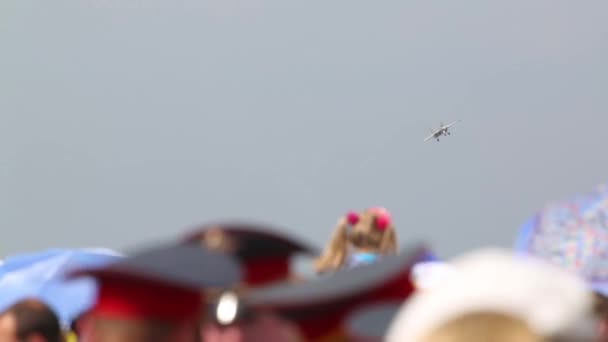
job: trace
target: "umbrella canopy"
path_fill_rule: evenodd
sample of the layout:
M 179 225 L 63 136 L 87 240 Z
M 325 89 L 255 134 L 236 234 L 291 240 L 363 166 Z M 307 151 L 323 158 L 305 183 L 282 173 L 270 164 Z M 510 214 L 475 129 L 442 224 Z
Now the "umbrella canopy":
M 584 277 L 596 291 L 608 296 L 608 186 L 602 185 L 587 193 L 577 195 L 563 201 L 557 201 L 548 204 L 527 221 L 521 228 L 516 243 L 515 249 L 520 253 L 539 257 L 578 274 Z
M 39 252 L 24 254 L 7 257 L 0 266 L 0 313 L 20 300 L 27 298 L 36 298 L 48 304 L 56 312 L 63 325 L 69 325 L 73 319 L 93 305 L 97 294 L 97 286 L 95 281 L 90 278 L 67 280 L 65 277 L 68 272 L 76 268 L 101 266 L 118 260 L 122 255 L 111 250 L 103 249 L 50 249 Z

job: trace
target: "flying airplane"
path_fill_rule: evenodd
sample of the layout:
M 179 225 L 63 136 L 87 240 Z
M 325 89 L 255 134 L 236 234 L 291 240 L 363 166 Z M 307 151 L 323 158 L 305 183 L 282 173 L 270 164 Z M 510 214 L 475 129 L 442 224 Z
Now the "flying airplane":
M 423 140 L 427 141 L 433 138 L 439 141 L 441 136 L 444 136 L 451 135 L 451 134 L 448 129 L 457 123 L 462 121 L 461 120 L 457 120 L 447 125 L 445 125 L 442 123 L 440 123 L 440 127 L 438 130 L 434 130 L 436 131 L 431 130 L 432 134 Z

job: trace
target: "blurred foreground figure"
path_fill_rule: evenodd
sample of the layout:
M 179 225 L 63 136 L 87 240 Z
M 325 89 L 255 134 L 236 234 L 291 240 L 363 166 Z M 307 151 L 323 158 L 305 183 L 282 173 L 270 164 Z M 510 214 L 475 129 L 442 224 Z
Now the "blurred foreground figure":
M 430 333 L 425 340 L 429 342 L 453 342 L 468 341 L 501 342 L 542 342 L 546 340 L 536 333 L 535 333 L 529 325 L 524 321 L 513 316 L 498 313 L 486 312 L 463 315 L 439 326 Z
M 235 323 L 227 326 L 215 325 L 206 326 L 203 330 L 202 338 L 204 342 L 301 342 L 306 341 L 300 334 L 296 325 L 270 312 L 255 312 L 247 319 L 242 319 Z
M 380 342 L 384 341 L 384 337 L 393 318 L 403 304 L 404 300 L 393 300 L 391 301 L 384 301 L 377 303 L 366 304 L 352 311 L 346 318 L 344 324 L 348 342 Z
M 297 255 L 314 255 L 317 251 L 309 245 L 265 225 L 248 223 L 222 222 L 203 226 L 185 238 L 183 244 L 199 246 L 236 258 L 244 271 L 241 281 L 225 288 L 216 288 L 208 292 L 207 301 L 210 307 L 207 318 L 203 322 L 201 330 L 204 342 L 278 342 L 301 341 L 296 327 L 291 323 L 269 312 L 240 312 L 241 308 L 233 307 L 239 303 L 229 301 L 232 294 L 237 302 L 239 296 L 246 295 L 249 290 L 273 285 L 279 283 L 288 283 L 301 280 L 292 268 L 292 258 Z
M 0 341 L 5 342 L 59 342 L 64 340 L 62 334 L 58 317 L 47 305 L 40 301 L 33 299 L 26 299 L 15 304 L 0 315 Z
M 442 283 L 415 294 L 395 317 L 388 331 L 386 342 L 404 341 L 413 342 L 459 342 L 482 341 L 518 342 L 525 341 L 596 341 L 593 329 L 585 330 L 580 327 L 589 326 L 592 301 L 588 287 L 577 277 L 550 264 L 535 259 L 515 257 L 510 251 L 499 249 L 484 249 L 467 254 L 450 262 L 454 272 L 446 273 Z
M 515 248 L 518 253 L 536 257 L 542 259 L 571 272 L 586 280 L 595 293 L 595 314 L 601 321 L 598 325 L 598 329 L 602 336 L 601 341 L 608 341 L 608 186 L 604 184 L 597 187 L 591 192 L 579 194 L 567 200 L 548 203 L 522 226 L 518 235 Z
M 410 275 L 412 266 L 429 253 L 424 245 L 410 245 L 398 255 L 388 256 L 372 265 L 365 265 L 352 269 L 342 270 L 321 278 L 298 284 L 288 284 L 255 290 L 245 295 L 243 305 L 245 312 L 272 312 L 285 321 L 291 322 L 297 327 L 302 341 L 352 341 L 345 326 L 347 317 L 355 310 L 363 306 L 393 301 L 403 302 L 414 290 Z
M 483 312 L 464 315 L 438 327 L 424 341 L 441 342 L 476 341 L 491 342 L 529 342 L 544 341 L 523 321 L 514 317 L 498 313 L 487 313 Z M 393 319 L 403 305 L 403 302 L 386 302 L 378 304 L 365 306 L 349 315 L 346 325 L 350 342 L 380 342 L 385 341 L 385 337 Z
M 291 267 L 292 257 L 298 254 L 313 256 L 315 249 L 303 242 L 262 225 L 243 223 L 235 223 L 223 222 L 204 226 L 186 237 L 182 243 L 197 245 L 232 256 L 238 260 L 244 272 L 242 282 L 234 285 L 248 288 L 268 285 L 274 283 L 299 279 Z
M 412 280 L 417 290 L 423 291 L 424 290 L 429 289 L 442 283 L 444 278 L 455 271 L 449 263 L 441 261 L 424 261 L 416 264 L 412 270 Z
M 144 250 L 120 261 L 104 267 L 84 269 L 74 272 L 73 276 L 92 276 L 99 280 L 99 292 L 96 305 L 78 321 L 79 341 L 90 342 L 200 342 L 199 322 L 204 314 L 204 298 L 202 294 L 203 288 L 227 286 L 239 280 L 241 275 L 240 268 L 237 262 L 228 256 L 210 252 L 200 247 L 184 246 L 167 246 Z
M 335 271 L 345 267 L 352 268 L 360 265 L 374 263 L 383 256 L 396 253 L 398 246 L 395 230 L 390 213 L 385 208 L 370 208 L 360 213 L 350 212 L 340 219 L 332 237 L 322 255 L 316 260 L 315 265 L 317 272 L 322 273 Z

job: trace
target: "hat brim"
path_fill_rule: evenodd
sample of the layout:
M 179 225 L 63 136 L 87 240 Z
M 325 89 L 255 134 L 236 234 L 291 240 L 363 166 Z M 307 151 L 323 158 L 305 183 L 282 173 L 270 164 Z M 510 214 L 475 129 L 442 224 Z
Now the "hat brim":
M 348 301 L 376 287 L 380 287 L 392 278 L 400 275 L 404 272 L 411 270 L 412 266 L 427 255 L 428 250 L 424 244 L 413 244 L 403 249 L 398 255 L 384 257 L 381 261 L 370 265 L 364 265 L 353 269 L 341 270 L 331 275 L 300 284 L 282 284 L 257 290 L 251 292 L 247 299 L 247 304 L 251 306 L 261 306 L 275 308 L 297 308 L 312 307 L 342 301 Z
M 368 306 L 364 307 L 353 312 L 346 320 L 345 326 L 349 340 L 356 341 L 382 341 L 388 330 L 393 319 L 399 311 L 404 301 L 391 301 Z
M 230 256 L 210 251 L 199 247 L 184 245 L 161 245 L 140 250 L 125 258 L 101 267 L 80 268 L 68 273 L 68 279 L 83 276 L 123 278 L 134 278 L 170 284 L 186 288 L 196 288 L 229 286 L 241 280 L 243 272 L 238 261 Z

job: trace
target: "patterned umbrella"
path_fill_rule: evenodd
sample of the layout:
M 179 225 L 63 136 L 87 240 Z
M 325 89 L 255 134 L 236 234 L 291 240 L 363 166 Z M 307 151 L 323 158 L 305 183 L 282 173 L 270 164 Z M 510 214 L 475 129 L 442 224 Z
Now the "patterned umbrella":
M 590 192 L 578 195 L 564 201 L 559 201 L 548 204 L 522 226 L 516 242 L 515 248 L 519 253 L 539 257 L 577 273 L 584 277 L 596 291 L 608 295 L 608 186 L 600 185 Z

